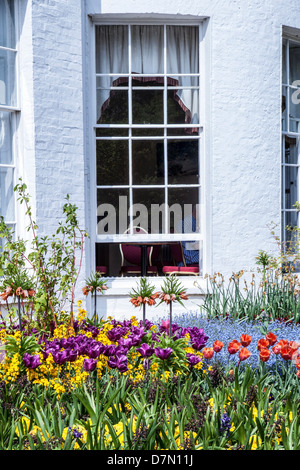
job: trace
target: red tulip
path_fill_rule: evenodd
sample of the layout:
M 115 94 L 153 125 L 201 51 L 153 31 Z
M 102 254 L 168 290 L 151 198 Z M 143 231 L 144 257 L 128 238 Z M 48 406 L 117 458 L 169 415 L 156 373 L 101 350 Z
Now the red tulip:
M 230 354 L 234 354 L 239 351 L 240 347 L 241 347 L 241 344 L 236 340 L 234 340 L 230 342 L 228 346 L 228 351 Z
M 272 349 L 273 353 L 275 354 L 279 354 L 283 346 L 288 345 L 288 341 L 286 340 L 280 340 Z
M 269 332 L 266 336 L 266 338 L 271 346 L 273 346 L 277 341 L 277 336 L 271 332 Z
M 209 347 L 205 347 L 207 348 L 203 348 L 202 350 L 203 356 L 204 354 L 205 359 L 210 359 L 212 358 L 214 353 L 214 349 Z
M 243 349 L 240 349 L 239 353 L 239 357 L 240 361 L 244 361 L 245 360 L 249 357 L 251 356 L 251 352 L 245 347 L 241 348 Z
M 269 358 L 271 353 L 270 354 L 270 350 L 266 348 L 261 348 L 263 349 L 259 350 L 259 355 L 262 362 L 264 362 L 268 361 Z
M 263 338 L 259 340 L 258 339 L 257 348 L 260 352 L 261 349 L 265 349 L 269 347 L 269 345 L 270 345 L 268 340 Z
M 219 352 L 221 351 L 223 347 L 223 343 L 221 341 L 217 340 L 213 343 L 213 348 L 214 352 L 218 353 Z
M 247 347 L 251 342 L 252 341 L 252 337 L 251 336 L 247 334 L 243 334 L 242 336 L 241 334 L 240 341 L 243 347 Z
M 299 379 L 300 379 L 300 370 L 297 370 L 296 374 Z
M 285 360 L 291 360 L 293 355 L 294 351 L 290 346 L 286 345 L 282 347 L 280 353 L 281 357 Z

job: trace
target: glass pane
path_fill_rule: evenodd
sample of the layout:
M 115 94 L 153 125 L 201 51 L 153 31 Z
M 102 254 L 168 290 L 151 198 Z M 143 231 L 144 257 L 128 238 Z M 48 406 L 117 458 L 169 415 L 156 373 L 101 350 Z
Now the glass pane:
M 171 127 L 167 128 L 167 135 L 170 136 L 194 136 L 199 135 L 200 129 L 201 128 L 194 126 L 196 127 Z
M 151 185 L 164 184 L 164 148 L 163 141 L 158 140 L 152 141 L 138 141 L 132 141 L 132 168 L 133 184 L 136 185 L 144 184 Z
M 129 225 L 128 209 L 129 205 L 129 189 L 97 189 L 97 235 L 120 234 L 125 232 Z
M 14 0 L 9 0 L 3 1 L 0 2 L 0 46 L 11 48 L 15 48 L 16 44 L 15 43 L 15 38 L 14 15 Z
M 165 194 L 164 189 L 158 189 L 146 188 L 144 189 L 133 189 L 133 225 L 137 225 L 142 227 L 149 233 L 164 233 L 165 215 Z
M 299 238 L 298 230 L 297 230 L 299 226 L 299 213 L 296 211 L 290 211 L 285 213 L 285 223 L 286 221 L 285 229 L 285 233 L 286 241 L 285 248 L 287 253 L 291 254 L 300 248 L 298 244 L 299 242 L 298 238 Z
M 285 137 L 285 158 L 284 162 L 288 164 L 298 164 L 299 160 L 299 153 L 300 149 L 299 144 L 299 138 L 294 138 L 286 136 Z
M 289 131 L 291 132 L 295 132 L 300 133 L 300 88 L 296 89 L 290 88 L 289 92 L 290 96 L 289 115 Z
M 9 221 L 13 221 L 15 217 L 14 202 L 14 170 L 11 168 L 0 168 L 0 214 L 3 216 L 5 220 Z
M 159 128 L 153 127 L 153 128 L 145 126 L 144 127 L 134 128 L 132 128 L 132 136 L 141 136 L 145 137 L 146 136 L 150 137 L 151 136 L 163 136 L 164 134 L 164 128 Z
M 286 60 L 287 46 L 286 41 L 283 42 L 282 53 L 282 82 L 283 84 L 287 84 L 287 68 L 286 70 L 287 65 Z
M 167 104 L 168 124 L 177 124 L 192 123 L 199 124 L 199 111 L 198 107 L 199 101 L 199 89 L 183 89 L 177 90 L 173 89 L 168 91 L 168 100 Z
M 294 84 L 296 86 L 300 86 L 300 44 L 289 41 L 289 53 L 290 75 L 290 85 Z M 299 83 L 293 83 L 297 81 Z
M 128 124 L 128 90 L 113 90 L 98 88 L 97 91 L 97 115 L 98 123 L 103 124 Z
M 12 51 L 4 50 L 0 50 L 0 104 L 5 105 L 12 106 L 16 106 L 15 87 L 15 61 L 16 53 Z
M 164 85 L 164 77 L 157 77 L 137 76 L 134 78 L 132 78 L 132 87 L 163 87 Z
M 128 128 L 124 128 L 108 127 L 110 128 L 102 127 L 98 128 L 97 126 L 96 131 L 96 137 L 128 137 Z
M 284 86 L 282 89 L 282 131 L 288 131 L 288 127 L 287 110 L 287 99 L 288 88 Z
M 142 88 L 141 89 L 132 91 L 132 110 L 133 124 L 163 124 L 164 120 L 163 109 L 163 90 L 150 90 Z
M 97 185 L 127 185 L 129 182 L 128 150 L 128 140 L 99 140 L 96 142 L 97 168 Z
M 170 213 L 170 228 L 171 232 L 180 233 L 185 233 L 200 232 L 199 196 L 199 188 L 169 188 L 168 193 L 168 201 Z
M 0 112 L 0 164 L 12 164 L 13 160 L 12 145 L 12 136 L 11 117 L 11 113 Z
M 140 73 L 144 74 L 151 73 L 164 73 L 164 62 L 163 58 L 164 44 L 164 37 L 163 26 L 157 25 L 135 25 L 131 27 L 131 36 L 132 54 L 131 53 L 132 68 L 131 73 Z
M 198 140 L 189 140 L 172 140 L 168 141 L 168 184 L 199 184 L 199 178 Z
M 288 209 L 294 209 L 295 204 L 298 200 L 298 168 L 293 166 L 293 167 L 289 166 L 285 167 L 285 208 Z
M 96 46 L 96 73 L 112 73 L 123 74 L 129 72 L 128 65 L 128 26 L 124 25 L 111 25 L 103 26 L 97 25 L 95 34 Z
M 193 73 L 198 73 L 199 69 L 199 51 L 198 47 L 199 41 L 198 33 L 199 33 L 198 27 L 174 26 L 167 26 L 167 73 L 170 74 L 182 73 L 186 74 Z

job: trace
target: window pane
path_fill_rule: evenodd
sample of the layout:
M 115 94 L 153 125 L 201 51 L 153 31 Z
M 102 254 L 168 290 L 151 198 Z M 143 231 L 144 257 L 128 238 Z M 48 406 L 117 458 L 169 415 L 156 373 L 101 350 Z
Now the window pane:
M 293 166 L 293 167 L 289 166 L 285 166 L 285 208 L 288 209 L 292 209 L 296 208 L 294 206 L 298 200 L 298 191 L 297 187 L 298 177 L 298 167 Z
M 173 90 L 168 90 L 168 108 L 167 112 L 168 116 L 168 124 L 179 124 L 192 123 L 199 124 L 199 116 L 198 103 L 199 89 L 183 89 L 177 90 Z
M 11 168 L 0 168 L 0 213 L 6 221 L 13 221 L 15 217 L 14 204 L 14 180 L 13 178 L 14 174 L 14 170 Z
M 133 124 L 163 124 L 164 120 L 163 109 L 163 90 L 149 90 L 140 88 L 140 90 L 132 90 L 132 106 Z
M 287 50 L 287 42 L 285 41 L 283 41 L 282 54 L 282 82 L 283 84 L 287 84 L 287 68 L 286 70 L 287 64 L 286 60 Z
M 6 50 L 0 50 L 0 104 L 5 105 L 14 106 L 16 105 L 15 88 L 15 52 Z
M 290 96 L 289 117 L 289 131 L 294 132 L 300 133 L 300 88 L 296 89 L 292 88 L 290 88 Z M 299 80 L 299 84 L 300 86 L 300 82 Z
M 154 140 L 156 141 L 132 141 L 132 161 L 133 183 L 134 185 L 147 184 L 147 185 L 160 184 L 164 184 L 164 150 L 163 141 Z
M 0 164 L 12 164 L 13 160 L 12 153 L 12 138 L 11 117 L 11 113 L 0 112 Z
M 199 184 L 199 174 L 198 151 L 198 140 L 173 140 L 168 142 L 168 184 Z
M 97 148 L 97 185 L 127 185 L 129 182 L 128 150 L 128 140 L 98 140 L 96 144 Z
M 287 164 L 298 164 L 299 162 L 299 153 L 300 149 L 299 142 L 299 138 L 294 138 L 286 136 L 285 137 L 285 151 L 284 162 Z
M 129 225 L 128 209 L 129 205 L 129 191 L 126 189 L 97 189 L 97 235 L 121 234 L 125 232 Z
M 146 188 L 144 189 L 133 189 L 133 207 L 134 211 L 133 224 L 138 226 L 138 222 L 142 222 L 139 224 L 149 233 L 164 233 L 165 215 L 165 194 L 164 189 L 158 189 Z
M 128 124 L 128 90 L 113 90 L 98 88 L 97 91 L 97 113 L 98 123 L 102 124 L 106 124 L 110 123 L 115 124 Z
M 287 108 L 287 99 L 288 87 L 285 87 L 285 85 L 282 89 L 282 131 L 288 131 L 288 127 Z
M 96 137 L 128 137 L 128 128 L 107 127 L 97 127 L 96 130 Z
M 15 48 L 16 44 L 15 43 L 15 38 L 14 15 L 14 0 L 2 0 L 0 3 L 0 46 L 11 48 Z
M 286 224 L 284 228 L 285 228 L 285 238 L 286 242 L 285 247 L 284 247 L 289 254 L 291 254 L 299 249 L 299 236 L 298 232 L 299 224 L 299 213 L 296 211 L 290 211 L 285 213 L 285 218 Z
M 295 81 L 299 81 L 298 86 L 300 86 L 300 44 L 296 43 L 294 43 L 290 41 L 289 44 L 289 53 L 290 75 L 290 84 L 292 85 Z
M 168 201 L 170 212 L 172 208 L 172 217 L 170 221 L 171 230 L 177 233 L 186 233 L 199 232 L 199 227 L 200 223 L 199 218 L 199 188 L 169 188 L 168 193 Z M 185 223 L 181 222 L 185 220 Z
M 132 128 L 132 136 L 137 137 L 142 137 L 159 136 L 163 136 L 164 134 L 164 128 L 162 127 L 154 127 L 142 126 L 144 127 Z
M 128 67 L 128 26 L 119 25 L 99 26 L 96 26 L 95 39 L 96 37 L 96 73 L 110 73 L 123 74 L 129 72 Z
M 164 73 L 164 62 L 163 58 L 164 42 L 164 37 L 163 26 L 157 25 L 135 25 L 131 27 L 132 61 L 132 68 L 131 72 L 136 73 L 141 73 L 145 74 L 150 73 Z
M 198 44 L 199 40 L 198 33 L 198 27 L 174 26 L 167 26 L 167 73 L 170 74 L 182 73 L 186 74 L 193 73 L 198 73 L 199 67 L 199 53 Z

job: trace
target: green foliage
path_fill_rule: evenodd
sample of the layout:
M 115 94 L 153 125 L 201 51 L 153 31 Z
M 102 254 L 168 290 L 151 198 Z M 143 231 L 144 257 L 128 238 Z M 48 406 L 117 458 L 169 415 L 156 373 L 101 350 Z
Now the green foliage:
M 38 227 L 32 217 L 32 210 L 30 204 L 30 197 L 27 191 L 27 187 L 20 178 L 18 183 L 15 187 L 15 191 L 18 195 L 19 204 L 24 206 L 25 214 L 30 221 L 26 231 L 31 231 L 31 248 L 26 247 L 27 242 L 16 238 L 11 229 L 7 227 L 2 216 L 0 223 L 0 236 L 3 240 L 3 247 L 0 257 L 0 271 L 3 276 L 2 289 L 13 286 L 13 288 L 22 287 L 23 290 L 34 289 L 35 293 L 33 309 L 36 321 L 46 329 L 52 322 L 56 323 L 56 314 L 63 309 L 65 304 L 70 304 L 70 321 L 73 322 L 73 309 L 75 289 L 81 267 L 84 240 L 87 234 L 84 230 L 80 228 L 77 216 L 77 206 L 71 203 L 68 194 L 63 209 L 64 221 L 59 223 L 56 232 L 51 236 L 38 236 Z M 79 261 L 76 259 L 79 251 Z

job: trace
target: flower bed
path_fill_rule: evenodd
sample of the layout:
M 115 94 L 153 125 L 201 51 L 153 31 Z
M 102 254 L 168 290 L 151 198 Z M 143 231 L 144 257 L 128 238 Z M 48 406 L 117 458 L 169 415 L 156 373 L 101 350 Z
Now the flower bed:
M 35 332 L 12 330 L 2 325 L 0 336 L 6 352 L 0 367 L 0 391 L 2 406 L 0 425 L 0 449 L 152 450 L 281 449 L 300 449 L 300 441 L 298 421 L 299 410 L 298 345 L 295 341 L 299 331 L 295 326 L 252 324 L 245 322 L 220 321 L 187 315 L 173 319 L 171 336 L 169 320 L 153 324 L 146 320 L 144 325 L 134 317 L 126 321 L 117 321 L 111 318 L 94 325 L 86 319 L 86 313 L 79 302 L 78 314 L 73 329 L 63 323 L 55 328 L 52 335 L 47 337 Z

